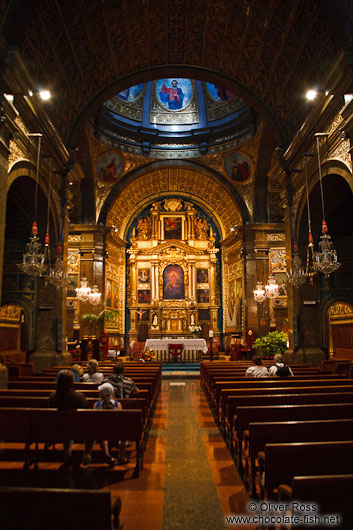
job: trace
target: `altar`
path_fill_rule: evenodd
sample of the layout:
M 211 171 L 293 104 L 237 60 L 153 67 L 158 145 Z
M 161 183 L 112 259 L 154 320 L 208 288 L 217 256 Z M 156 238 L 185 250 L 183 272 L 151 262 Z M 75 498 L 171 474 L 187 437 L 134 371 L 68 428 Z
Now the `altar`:
M 183 344 L 183 351 L 181 355 L 181 360 L 186 362 L 191 361 L 200 361 L 200 352 L 207 353 L 208 349 L 205 339 L 181 338 L 165 338 L 161 339 L 147 339 L 144 346 L 156 353 L 157 359 L 159 361 L 170 361 L 169 352 L 169 345 L 176 344 Z

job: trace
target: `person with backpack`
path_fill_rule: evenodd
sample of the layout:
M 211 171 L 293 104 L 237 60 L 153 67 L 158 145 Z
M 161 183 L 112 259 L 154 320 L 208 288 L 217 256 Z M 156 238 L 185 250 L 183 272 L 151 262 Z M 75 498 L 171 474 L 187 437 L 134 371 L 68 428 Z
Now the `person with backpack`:
M 283 355 L 281 354 L 276 354 L 274 357 L 275 364 L 270 367 L 269 370 L 269 377 L 280 377 L 282 378 L 292 376 L 294 375 L 290 367 L 284 364 Z
M 128 377 L 124 376 L 124 364 L 120 362 L 115 365 L 113 369 L 113 374 L 104 380 L 109 383 L 113 386 L 117 398 L 125 398 L 134 397 L 139 391 L 136 385 L 132 379 Z

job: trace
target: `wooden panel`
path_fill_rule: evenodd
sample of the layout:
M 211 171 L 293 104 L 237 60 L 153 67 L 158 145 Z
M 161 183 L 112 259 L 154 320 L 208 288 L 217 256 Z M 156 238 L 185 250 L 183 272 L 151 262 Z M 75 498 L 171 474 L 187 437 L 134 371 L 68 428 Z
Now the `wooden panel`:
M 13 327 L 1 326 L 0 328 L 0 347 L 1 351 L 17 350 L 18 348 L 19 326 Z

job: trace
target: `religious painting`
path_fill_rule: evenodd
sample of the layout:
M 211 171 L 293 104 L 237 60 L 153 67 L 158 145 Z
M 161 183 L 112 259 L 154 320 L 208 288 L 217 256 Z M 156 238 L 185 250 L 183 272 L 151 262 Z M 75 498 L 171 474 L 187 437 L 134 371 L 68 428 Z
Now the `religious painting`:
M 112 282 L 112 308 L 118 308 L 118 297 L 119 299 L 118 290 L 118 285 L 114 282 Z
M 197 289 L 197 303 L 209 303 L 209 289 Z
M 135 85 L 124 90 L 123 90 L 117 94 L 118 99 L 125 102 L 130 103 L 136 100 L 141 93 L 143 88 L 143 83 L 139 83 L 141 84 Z
M 145 287 L 150 285 L 150 269 L 138 269 L 138 287 L 143 289 Z
M 158 102 L 166 109 L 172 111 L 180 110 L 186 107 L 189 103 L 192 97 L 193 87 L 190 79 L 178 78 L 172 78 L 168 79 L 161 79 L 156 82 L 156 94 Z
M 237 153 L 232 153 L 226 158 L 225 163 L 225 168 L 228 175 L 235 181 L 239 182 L 243 182 L 249 179 L 253 172 L 253 167 L 248 157 L 243 154 L 239 152 L 235 152 Z
M 107 279 L 106 284 L 106 306 L 108 307 L 112 307 L 112 284 L 111 280 Z
M 146 303 L 150 303 L 150 290 L 148 289 L 138 289 L 138 303 L 142 303 L 140 304 Z
M 18 276 L 17 275 L 5 274 L 3 277 L 3 290 L 6 291 L 16 291 L 17 289 L 17 280 Z
M 163 272 L 163 299 L 169 299 L 180 300 L 185 298 L 184 287 L 184 273 L 183 269 L 179 265 L 173 264 L 166 267 Z
M 242 278 L 235 279 L 235 325 L 239 328 L 242 324 L 242 317 L 243 295 L 243 285 Z
M 5 305 L 0 308 L 0 320 L 5 321 L 16 321 L 16 322 L 20 321 L 21 314 L 21 310 L 22 310 L 21 306 L 17 305 L 7 304 L 9 305 Z
M 182 237 L 182 218 L 180 217 L 165 217 L 164 220 L 164 239 L 167 240 L 176 239 L 180 240 Z
M 100 179 L 101 180 L 107 183 L 115 181 L 122 172 L 123 168 L 123 159 L 118 153 L 114 152 L 108 152 L 101 158 L 97 164 L 97 174 Z
M 208 82 L 206 83 L 207 89 L 209 94 L 215 101 L 222 102 L 226 101 L 233 97 L 233 93 L 226 89 L 221 86 L 217 85 Z
M 76 274 L 68 274 L 67 289 L 67 297 L 75 297 L 76 295 L 76 290 L 75 290 L 78 286 L 78 275 Z
M 202 268 L 196 270 L 197 283 L 199 284 L 204 283 L 208 283 L 208 269 Z
M 282 298 L 288 297 L 287 296 L 287 277 L 286 273 L 278 273 L 273 275 L 279 287 L 279 297 Z
M 235 312 L 235 283 L 232 279 L 229 283 L 229 287 L 227 310 L 227 322 L 228 328 L 236 324 L 233 320 Z
M 198 321 L 201 322 L 201 321 L 210 322 L 210 311 L 207 309 L 199 309 L 198 312 Z

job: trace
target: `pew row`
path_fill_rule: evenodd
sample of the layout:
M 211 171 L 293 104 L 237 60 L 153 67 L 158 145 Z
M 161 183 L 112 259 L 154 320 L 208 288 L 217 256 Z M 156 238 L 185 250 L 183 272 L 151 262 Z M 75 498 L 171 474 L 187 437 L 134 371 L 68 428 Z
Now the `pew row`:
M 136 465 L 134 471 L 134 476 L 138 476 L 143 466 L 142 430 L 142 415 L 140 410 L 98 410 L 80 409 L 73 411 L 61 411 L 50 409 L 0 408 L 0 440 L 7 442 L 21 442 L 25 443 L 24 461 L 25 467 L 29 467 L 32 463 L 37 463 L 45 451 L 39 450 L 38 444 L 42 443 L 47 444 L 54 440 L 58 443 L 71 440 L 82 442 L 90 440 L 129 441 L 136 443 Z M 6 459 L 6 450 L 0 456 Z M 31 444 L 35 444 L 35 450 L 31 449 Z

